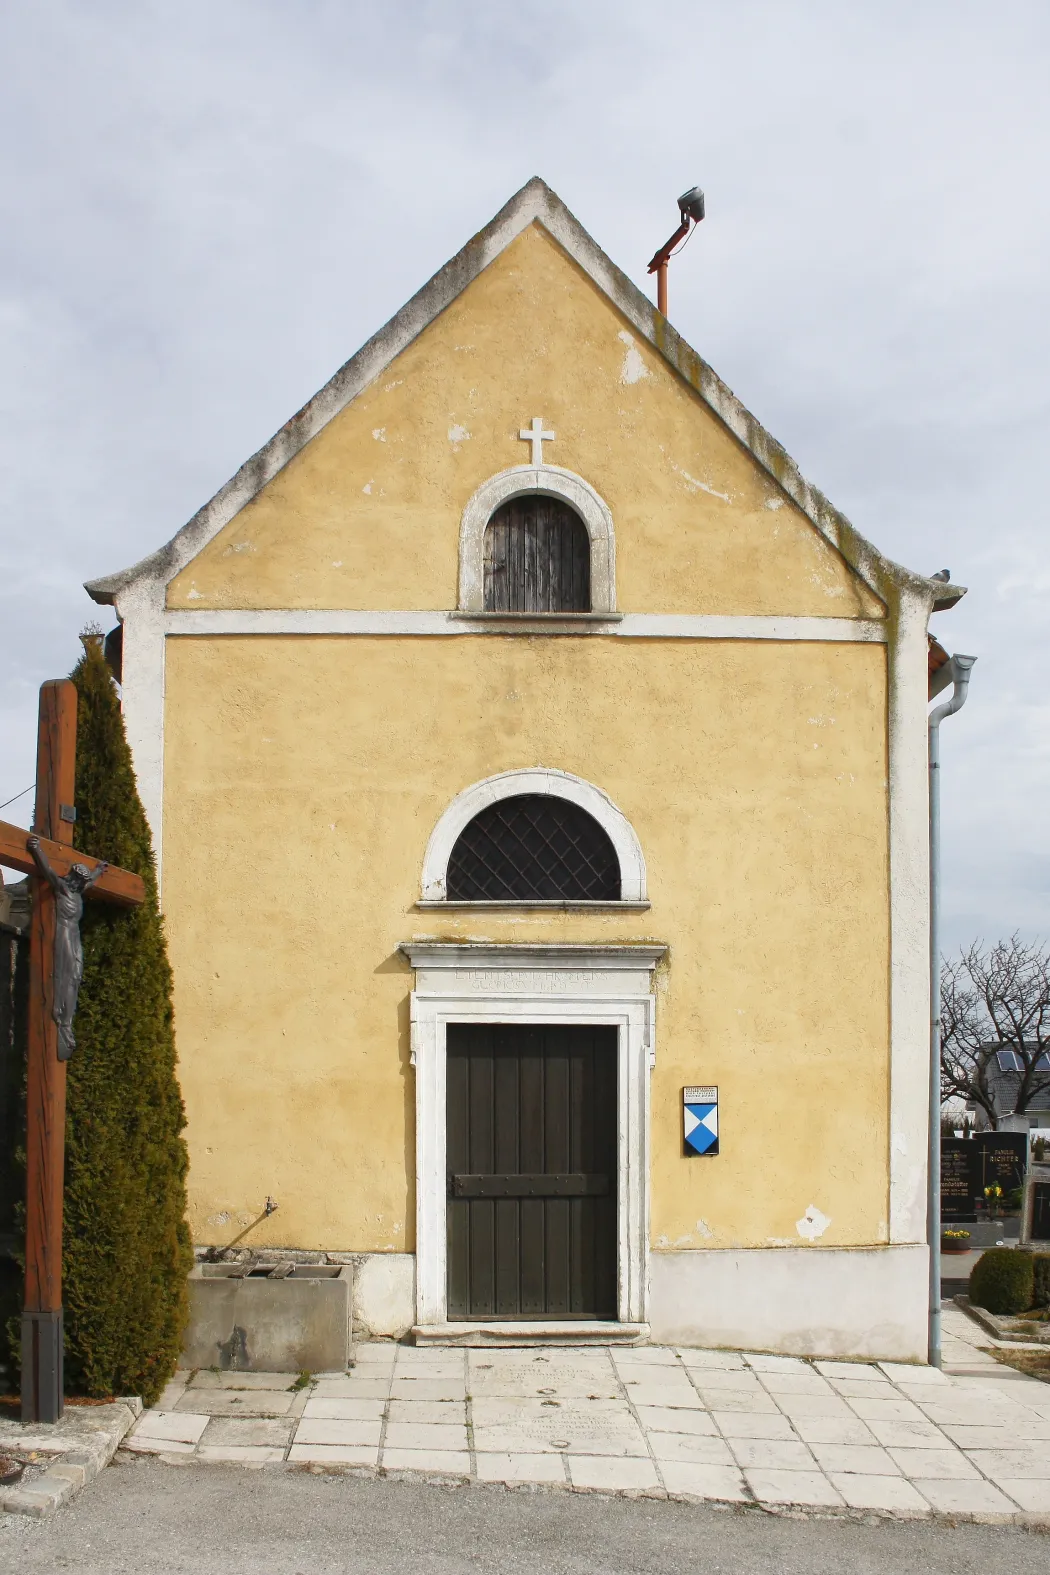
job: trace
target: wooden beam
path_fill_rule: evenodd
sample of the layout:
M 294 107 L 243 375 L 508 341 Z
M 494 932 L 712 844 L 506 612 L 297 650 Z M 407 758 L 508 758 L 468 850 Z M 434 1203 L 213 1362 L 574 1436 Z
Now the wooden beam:
M 131 907 L 141 904 L 145 897 L 145 888 L 141 876 L 112 866 L 90 890 L 89 896 L 106 900 L 119 905 Z M 28 831 L 0 820 L 0 865 L 34 876 L 38 871 L 27 845 Z M 91 871 L 101 861 L 68 846 L 67 841 L 52 840 L 39 831 L 41 847 L 55 872 L 61 876 L 67 875 L 73 863 L 81 863 Z M 60 821 L 60 829 L 72 836 L 72 825 Z
M 0 862 L 30 875 L 32 904 L 29 955 L 29 990 L 27 1016 L 25 1273 L 22 1330 L 22 1419 L 25 1424 L 57 1422 L 63 1414 L 63 1369 L 62 1248 L 66 1078 L 66 1061 L 58 1059 L 58 1030 L 54 1017 L 55 894 L 50 881 L 39 874 L 24 829 L 0 821 Z M 73 850 L 77 691 L 72 681 L 45 682 L 40 691 L 34 832 L 55 876 L 65 877 L 76 862 L 93 869 L 101 862 Z M 140 876 L 112 866 L 86 894 L 131 907 L 143 902 L 146 890 Z
M 47 880 L 33 875 L 27 1025 L 26 1220 L 24 1302 L 22 1334 L 22 1417 L 24 1422 L 55 1422 L 63 1412 L 62 1254 L 66 1065 L 57 1057 L 57 1026 L 53 1017 L 53 962 L 56 925 L 54 895 Z M 40 692 L 34 828 L 68 858 L 71 854 L 72 820 L 62 818 L 62 807 L 74 804 L 77 690 L 70 680 L 46 682 Z

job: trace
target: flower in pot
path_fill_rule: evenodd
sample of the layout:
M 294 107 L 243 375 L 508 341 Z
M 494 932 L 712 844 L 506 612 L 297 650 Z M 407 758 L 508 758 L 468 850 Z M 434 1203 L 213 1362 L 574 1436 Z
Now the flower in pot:
M 967 1251 L 970 1238 L 970 1234 L 967 1230 L 959 1229 L 944 1229 L 941 1235 L 941 1251 L 947 1253 L 963 1253 Z
M 999 1211 L 1003 1194 L 1003 1188 L 996 1183 L 983 1188 L 984 1195 L 989 1212 L 992 1217 L 996 1217 Z

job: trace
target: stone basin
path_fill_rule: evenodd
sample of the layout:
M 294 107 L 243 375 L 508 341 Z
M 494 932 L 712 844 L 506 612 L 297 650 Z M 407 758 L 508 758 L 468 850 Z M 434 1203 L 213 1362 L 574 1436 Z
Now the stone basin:
M 190 1368 L 253 1372 L 345 1372 L 351 1353 L 352 1270 L 350 1266 L 198 1263 L 189 1277 L 190 1314 L 180 1366 Z

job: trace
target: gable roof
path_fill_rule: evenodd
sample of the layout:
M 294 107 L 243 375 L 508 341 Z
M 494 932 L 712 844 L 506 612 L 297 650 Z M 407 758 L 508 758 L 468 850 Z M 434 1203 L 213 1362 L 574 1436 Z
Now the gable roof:
M 169 582 L 349 403 L 495 260 L 530 224 L 540 223 L 635 329 L 690 386 L 877 596 L 890 604 L 904 588 L 925 597 L 932 611 L 952 607 L 966 589 L 910 572 L 884 556 L 802 475 L 790 457 L 625 274 L 609 259 L 552 190 L 540 178 L 533 178 L 382 328 L 217 492 L 167 544 L 129 569 L 88 581 L 85 587 L 96 603 L 109 604 L 138 581 Z

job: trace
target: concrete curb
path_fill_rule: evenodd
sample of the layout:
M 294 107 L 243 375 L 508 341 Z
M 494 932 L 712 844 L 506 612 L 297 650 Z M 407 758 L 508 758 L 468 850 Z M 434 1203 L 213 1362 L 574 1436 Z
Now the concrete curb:
M 795 1519 L 829 1519 L 863 1523 L 876 1521 L 932 1523 L 947 1526 L 970 1524 L 1015 1528 L 1050 1533 L 1050 1513 L 1019 1510 L 1011 1513 L 940 1511 L 932 1507 L 926 1513 L 879 1509 L 776 1503 L 754 1499 L 729 1500 L 708 1498 L 657 1488 L 608 1489 L 557 1483 L 480 1481 L 473 1477 L 398 1469 L 379 1469 L 350 1465 L 285 1462 L 270 1467 L 297 1474 L 344 1476 L 367 1480 L 399 1480 L 457 1489 L 534 1494 L 586 1494 L 609 1498 L 661 1500 L 734 1513 L 751 1513 Z M 178 1465 L 201 1464 L 236 1466 L 236 1461 L 206 1462 L 174 1456 Z
M 50 1516 L 71 1499 L 109 1464 L 120 1444 L 144 1409 L 139 1397 L 126 1397 L 109 1405 L 94 1407 L 69 1407 L 60 1423 L 49 1425 L 0 1424 L 0 1451 L 26 1463 L 37 1463 L 40 1457 L 57 1456 L 42 1474 L 26 1483 L 0 1491 L 0 1511 L 37 1518 Z
M 1044 1338 L 1037 1338 L 1025 1341 L 1024 1334 L 1015 1328 L 1013 1318 L 998 1316 L 971 1302 L 967 1295 L 961 1294 L 953 1298 L 957 1306 L 996 1339 L 1000 1344 L 1014 1346 L 1027 1350 L 1045 1350 L 1050 1348 L 1050 1333 Z

